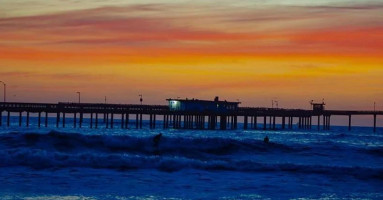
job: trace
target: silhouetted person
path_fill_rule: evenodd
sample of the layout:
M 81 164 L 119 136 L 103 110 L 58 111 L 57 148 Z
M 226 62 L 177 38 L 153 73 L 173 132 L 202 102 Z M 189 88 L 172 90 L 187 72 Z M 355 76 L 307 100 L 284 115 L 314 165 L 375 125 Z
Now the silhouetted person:
M 153 151 L 154 155 L 160 155 L 159 144 L 160 140 L 162 136 L 162 133 L 157 134 L 155 137 L 154 135 L 153 141 L 153 145 L 155 148 L 154 153 Z
M 264 143 L 269 143 L 269 139 L 267 135 L 264 139 Z
M 162 133 L 157 134 L 153 139 L 153 142 L 154 146 L 158 147 L 160 140 L 162 136 Z

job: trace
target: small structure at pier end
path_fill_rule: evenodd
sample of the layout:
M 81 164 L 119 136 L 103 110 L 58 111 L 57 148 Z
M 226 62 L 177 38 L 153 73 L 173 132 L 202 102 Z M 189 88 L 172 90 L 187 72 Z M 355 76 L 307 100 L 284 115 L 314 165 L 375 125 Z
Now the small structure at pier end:
M 313 111 L 316 112 L 322 112 L 326 109 L 325 108 L 326 103 L 325 105 L 324 101 L 320 103 L 314 102 L 313 100 L 309 103 L 311 103 Z
M 232 111 L 236 111 L 238 110 L 238 106 L 241 102 L 235 102 L 221 101 L 220 102 L 219 97 L 215 97 L 214 101 L 205 100 L 193 99 L 167 99 L 167 100 L 169 104 L 169 110 L 172 111 L 180 111 L 199 112 L 211 112 L 224 113 Z

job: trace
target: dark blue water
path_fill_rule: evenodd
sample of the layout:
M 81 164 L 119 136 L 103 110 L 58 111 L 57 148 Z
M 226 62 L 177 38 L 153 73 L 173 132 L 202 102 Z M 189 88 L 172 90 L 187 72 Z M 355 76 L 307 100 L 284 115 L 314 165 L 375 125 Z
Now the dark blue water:
M 69 120 L 66 128 L 54 129 L 54 119 L 50 120 L 51 127 L 37 129 L 37 120 L 32 118 L 30 128 L 18 127 L 18 119 L 14 118 L 11 128 L 1 126 L 0 131 L 0 199 L 266 199 L 383 199 L 383 129 L 373 133 L 371 128 L 356 127 L 350 132 L 344 127 L 333 127 L 331 131 L 262 131 L 250 130 L 220 131 L 127 129 L 92 129 L 86 127 L 73 129 Z M 164 134 L 158 146 L 153 144 L 153 136 L 160 132 Z M 269 144 L 262 143 L 266 134 L 271 139 Z

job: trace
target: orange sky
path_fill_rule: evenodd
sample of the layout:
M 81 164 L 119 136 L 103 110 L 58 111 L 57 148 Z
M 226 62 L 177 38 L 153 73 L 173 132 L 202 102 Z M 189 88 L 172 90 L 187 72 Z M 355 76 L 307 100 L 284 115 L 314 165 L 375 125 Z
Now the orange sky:
M 223 99 L 232 100 L 240 99 L 244 106 L 271 106 L 271 99 L 278 100 L 281 107 L 294 108 L 308 108 L 310 99 L 320 100 L 324 98 L 331 109 L 371 109 L 375 100 L 383 111 L 383 14 L 383 4 L 378 2 L 340 1 L 336 3 L 303 4 L 299 1 L 286 5 L 275 0 L 268 4 L 241 3 L 204 3 L 200 0 L 193 3 L 165 1 L 144 1 L 140 4 L 115 1 L 109 3 L 97 4 L 86 1 L 70 4 L 59 1 L 51 1 L 52 5 L 39 1 L 21 3 L 17 0 L 5 2 L 0 10 L 0 79 L 8 84 L 8 101 L 48 102 L 67 101 L 77 101 L 76 91 L 81 91 L 83 102 L 103 102 L 105 95 L 110 103 L 138 103 L 138 94 L 143 94 L 145 103 L 166 104 L 165 99 L 171 97 L 211 99 L 218 95 Z

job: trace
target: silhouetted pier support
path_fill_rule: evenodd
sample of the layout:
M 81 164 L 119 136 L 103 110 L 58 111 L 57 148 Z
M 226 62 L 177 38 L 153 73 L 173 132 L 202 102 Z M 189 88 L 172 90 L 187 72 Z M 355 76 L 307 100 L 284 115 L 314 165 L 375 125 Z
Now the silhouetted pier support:
M 215 130 L 216 128 L 217 120 L 217 116 L 213 115 L 210 115 L 208 119 L 208 124 L 209 124 L 208 128 L 211 130 Z
M 66 114 L 67 113 L 63 112 L 63 118 L 62 116 L 63 121 L 62 119 L 62 124 L 63 128 L 65 128 L 66 122 Z
M 129 127 L 129 113 L 124 114 L 126 115 L 125 120 L 125 129 L 128 129 Z
M 81 128 L 82 128 L 83 118 L 83 112 L 80 112 L 79 126 Z
M 247 130 L 248 126 L 248 117 L 246 114 L 244 117 L 244 130 Z
M 9 128 L 10 124 L 10 111 L 8 111 L 7 116 L 7 125 Z
M 324 115 L 323 118 L 323 130 L 330 130 L 330 122 L 331 116 L 329 115 Z
M 293 117 L 288 117 L 288 129 L 292 129 L 293 127 Z
M 264 116 L 263 126 L 263 130 L 266 130 L 267 128 L 267 118 L 268 117 Z
M 257 130 L 258 128 L 258 124 L 257 126 L 258 121 L 257 117 L 258 118 L 257 116 L 253 116 L 252 119 L 252 125 L 253 123 L 252 128 L 253 129 Z
M 348 117 L 349 121 L 348 119 L 348 130 L 351 131 L 351 126 L 352 120 L 351 122 L 352 119 L 350 118 L 352 118 L 350 114 Z
M 106 116 L 105 121 L 106 128 L 109 128 L 109 113 L 106 113 L 105 118 Z
M 110 126 L 111 129 L 115 128 L 114 127 L 114 115 L 115 114 L 111 113 Z
M 41 112 L 38 112 L 38 126 L 40 129 L 41 125 Z
M 139 114 L 136 114 L 136 129 L 140 128 L 139 127 Z
M 220 117 L 220 129 L 222 130 L 226 130 L 227 128 L 227 116 L 223 116 L 225 115 L 221 116 Z
M 26 127 L 29 127 L 30 114 L 31 113 L 27 112 L 26 121 Z
M 374 114 L 374 122 L 373 131 L 376 132 L 377 116 L 378 115 Z
M 97 130 L 99 121 L 98 114 L 98 113 L 95 113 L 95 127 Z
M 205 116 L 203 115 L 197 115 L 196 118 L 196 128 L 201 130 L 205 129 Z
M 19 112 L 19 127 L 23 126 L 22 125 L 22 112 Z
M 59 128 L 60 118 L 60 112 L 57 112 L 56 115 L 57 115 L 56 118 L 56 128 Z
M 49 120 L 48 116 L 48 112 L 45 112 L 45 127 L 48 127 L 48 118 Z
M 234 129 L 237 129 L 238 124 L 237 121 L 237 117 L 239 116 L 235 115 L 233 116 L 234 118 Z
M 75 129 L 77 125 L 77 113 L 74 113 L 73 122 L 74 124 L 73 125 Z
M 90 127 L 92 130 L 93 126 L 93 113 L 90 113 Z
M 272 130 L 276 130 L 276 116 L 273 116 L 273 121 Z

